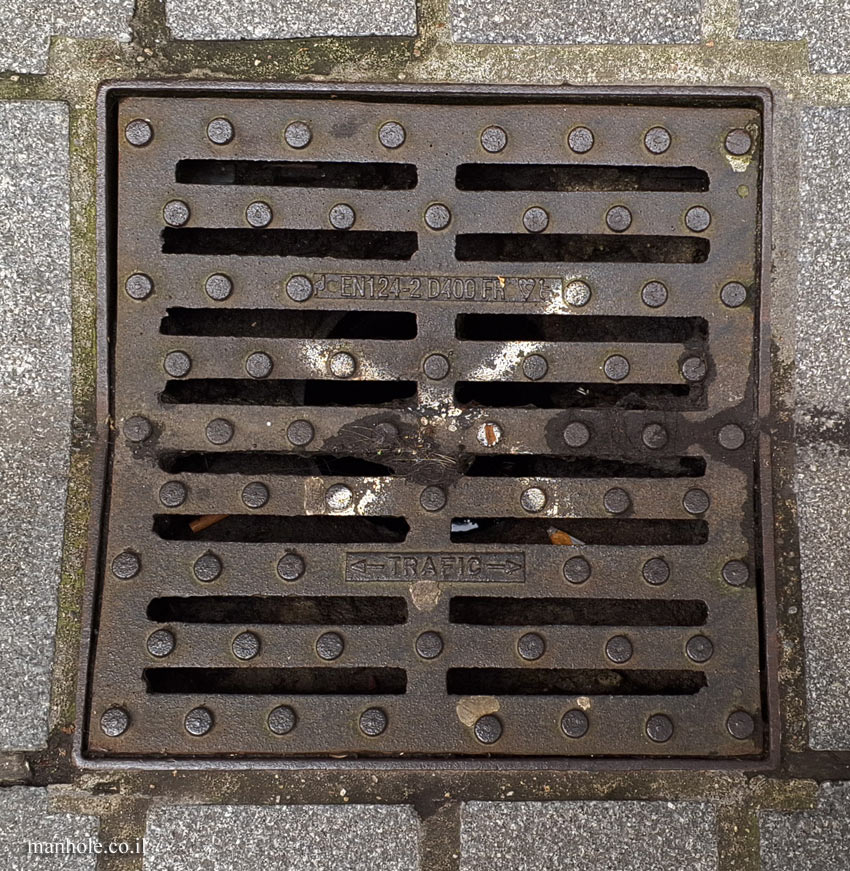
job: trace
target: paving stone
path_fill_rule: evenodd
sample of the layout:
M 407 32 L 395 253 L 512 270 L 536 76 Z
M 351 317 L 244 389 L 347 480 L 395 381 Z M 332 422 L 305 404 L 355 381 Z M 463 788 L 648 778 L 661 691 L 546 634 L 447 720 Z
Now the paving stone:
M 3 0 L 0 4 L 0 69 L 26 73 L 45 73 L 47 68 L 50 35 L 62 35 L 85 38 L 106 37 L 130 41 L 129 26 L 135 0 L 25 0 Z
M 418 864 L 418 818 L 413 809 L 405 806 L 206 806 L 158 807 L 150 812 L 147 825 L 144 867 L 147 871 L 191 871 L 200 868 L 210 871 L 253 871 L 259 867 L 271 871 L 374 871 L 416 871 Z
M 459 42 L 558 44 L 638 43 L 642 44 L 698 42 L 701 34 L 701 11 L 704 0 L 611 0 L 601 3 L 590 0 L 541 0 L 535 3 L 524 0 L 452 0 L 452 35 Z
M 580 801 L 556 803 L 519 802 L 515 803 L 478 802 L 465 805 L 462 814 L 460 871 L 492 871 L 497 868 L 507 871 L 596 871 L 601 868 L 622 871 L 683 871 L 715 871 L 717 858 L 715 809 L 709 803 Z
M 96 854 L 91 850 L 90 840 L 98 836 L 98 821 L 95 817 L 64 813 L 49 813 L 47 788 L 15 787 L 0 790 L 0 871 L 21 871 L 25 869 L 44 869 L 48 871 L 93 871 L 96 865 Z M 30 842 L 48 846 L 40 849 L 59 850 L 84 847 L 86 851 L 78 853 L 66 852 L 30 852 L 39 848 L 30 846 Z
M 819 791 L 819 801 L 817 810 L 798 812 L 760 811 L 759 818 L 762 871 L 846 871 L 850 854 L 850 784 L 823 783 Z
M 800 285 L 797 309 L 796 409 L 796 492 L 800 523 L 801 568 L 809 714 L 810 744 L 817 749 L 850 749 L 850 648 L 841 640 L 850 636 L 850 601 L 847 596 L 847 568 L 850 563 L 850 423 L 850 245 L 846 232 L 846 192 L 850 183 L 850 171 L 843 144 L 850 135 L 850 109 L 817 109 L 803 112 Z
M 0 748 L 26 749 L 45 745 L 65 499 L 71 421 L 70 369 L 71 365 L 68 183 L 68 111 L 64 103 L 32 101 L 0 103 L 0 333 L 4 353 L 0 354 L 0 537 L 0 631 L 4 640 L 0 653 Z
M 259 3 L 254 0 L 167 0 L 167 20 L 173 36 L 180 39 L 273 39 L 318 36 L 415 35 L 417 31 L 415 0 L 399 0 L 389 3 L 378 0 L 361 0 L 357 2 L 334 0 L 319 2 L 315 0 L 275 0 Z
M 850 71 L 850 0 L 754 0 L 740 0 L 740 18 L 739 37 L 747 39 L 774 40 L 787 40 L 808 39 L 810 62 L 813 70 L 823 73 L 845 73 Z

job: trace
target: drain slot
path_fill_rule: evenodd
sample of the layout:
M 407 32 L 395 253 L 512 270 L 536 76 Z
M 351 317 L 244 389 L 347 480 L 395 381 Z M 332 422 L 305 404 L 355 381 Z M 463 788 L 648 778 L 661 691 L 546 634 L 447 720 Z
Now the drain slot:
M 167 313 L 160 323 L 160 333 L 169 335 L 237 337 L 286 338 L 332 338 L 386 340 L 406 340 L 415 338 L 417 334 L 416 316 L 410 312 L 354 312 L 299 309 L 217 309 L 176 307 L 167 309 Z
M 682 343 L 706 339 L 708 334 L 708 322 L 702 317 L 672 318 L 665 317 L 544 315 L 470 313 L 458 315 L 455 322 L 456 337 L 461 340 L 474 341 L 521 341 L 576 342 Z
M 417 381 L 381 381 L 355 380 L 343 382 L 319 379 L 246 379 L 211 378 L 201 379 L 168 380 L 159 400 L 167 404 L 215 404 L 278 406 L 350 406 L 392 407 L 406 405 L 417 396 Z
M 346 231 L 311 229 L 285 229 L 211 228 L 197 227 L 181 228 L 167 227 L 162 230 L 162 252 L 166 254 L 181 254 L 235 256 L 263 256 L 348 259 L 361 260 L 409 260 L 418 249 L 418 240 L 416 232 L 400 231 Z
M 694 695 L 708 684 L 704 672 L 681 670 L 540 669 L 452 668 L 446 672 L 446 690 L 451 695 L 609 695 L 613 696 L 632 695 Z
M 449 619 L 451 623 L 491 626 L 525 626 L 560 625 L 583 626 L 700 626 L 705 624 L 708 613 L 706 602 L 699 600 L 582 598 L 537 598 L 456 596 L 451 599 L 449 607 Z
M 394 476 L 394 471 L 390 466 L 356 457 L 337 456 L 328 454 L 314 454 L 302 455 L 280 452 L 245 451 L 241 452 L 162 452 L 157 460 L 161 469 L 171 474 L 190 473 L 199 474 L 283 475 L 304 477 L 317 476 L 359 477 Z
M 411 190 L 417 186 L 417 169 L 415 164 L 366 162 L 227 160 L 186 159 L 176 162 L 175 179 L 178 183 L 212 185 L 241 185 L 341 189 L 390 190 Z
M 702 387 L 683 384 L 649 384 L 637 383 L 613 384 L 545 381 L 536 383 L 489 381 L 457 381 L 454 392 L 455 401 L 461 406 L 485 406 L 493 408 L 520 407 L 550 409 L 614 407 L 633 410 L 671 410 L 700 408 L 703 398 Z
M 184 694 L 188 693 L 211 694 L 280 695 L 398 695 L 406 693 L 407 683 L 406 670 L 397 668 L 341 668 L 337 667 L 241 668 L 160 667 L 144 669 L 147 692 L 153 694 Z
M 563 532 L 587 545 L 628 546 L 702 545 L 708 541 L 708 523 L 702 520 L 586 518 L 572 519 L 488 517 L 484 518 L 453 518 L 452 523 L 451 542 L 470 544 L 543 544 L 555 546 L 551 541 L 553 530 Z
M 151 600 L 147 608 L 147 619 L 159 622 L 226 624 L 336 625 L 378 625 L 385 626 L 403 624 L 407 619 L 407 601 L 402 597 L 358 596 L 192 596 L 188 597 L 162 597 Z
M 457 189 L 468 191 L 551 191 L 555 192 L 612 191 L 700 192 L 710 190 L 708 173 L 693 166 L 673 167 L 597 165 L 583 164 L 505 164 L 462 164 L 457 167 L 455 181 Z
M 711 243 L 707 239 L 678 236 L 580 234 L 524 234 L 472 233 L 456 236 L 455 256 L 458 261 L 525 262 L 612 262 L 635 263 L 704 263 L 708 258 Z
M 633 461 L 587 456 L 573 456 L 518 454 L 503 454 L 499 455 L 477 455 L 465 473 L 468 477 L 494 477 L 501 478 L 524 477 L 567 478 L 664 478 L 701 477 L 705 475 L 706 463 L 705 458 L 693 456 L 666 457 L 645 461 Z
M 158 514 L 153 517 L 153 532 L 163 540 L 275 543 L 399 543 L 404 542 L 411 527 L 403 517 L 309 516 L 289 516 L 262 514 L 250 515 L 232 515 L 196 533 L 189 528 L 191 521 L 198 519 L 198 515 L 171 514 Z

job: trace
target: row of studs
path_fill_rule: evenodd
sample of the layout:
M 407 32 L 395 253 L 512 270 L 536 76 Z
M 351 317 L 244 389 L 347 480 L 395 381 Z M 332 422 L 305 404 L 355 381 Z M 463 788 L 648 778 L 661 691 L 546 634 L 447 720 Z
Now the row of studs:
M 253 228 L 265 228 L 272 222 L 274 215 L 271 205 L 264 201 L 254 201 L 245 206 L 244 215 L 246 223 Z M 188 223 L 191 216 L 191 206 L 183 200 L 170 200 L 164 205 L 162 213 L 165 223 L 173 227 L 181 227 Z M 349 230 L 356 224 L 356 211 L 349 203 L 338 203 L 330 208 L 327 216 L 329 224 L 336 230 Z M 549 226 L 551 215 L 544 207 L 534 205 L 525 209 L 522 216 L 523 227 L 530 233 L 543 233 Z M 620 204 L 606 208 L 605 217 L 606 226 L 613 232 L 622 233 L 629 229 L 634 218 L 628 207 Z M 449 207 L 442 203 L 432 203 L 424 211 L 423 220 L 430 229 L 437 231 L 446 229 L 451 224 L 452 216 Z M 705 206 L 697 205 L 688 208 L 682 215 L 684 226 L 694 233 L 704 232 L 711 225 L 711 214 Z
M 326 489 L 324 499 L 326 508 L 333 512 L 345 511 L 351 508 L 354 502 L 354 493 L 349 486 L 337 482 Z M 612 487 L 604 493 L 602 501 L 603 508 L 608 514 L 621 515 L 633 508 L 632 495 L 623 487 Z M 173 480 L 164 483 L 159 489 L 159 502 L 167 508 L 180 508 L 189 497 L 189 487 L 181 481 Z M 245 485 L 241 492 L 241 502 L 248 509 L 260 509 L 266 506 L 272 496 L 268 485 L 255 480 Z M 681 505 L 688 514 L 698 516 L 704 515 L 710 509 L 710 497 L 702 488 L 690 488 L 682 495 Z M 519 504 L 524 511 L 535 514 L 545 509 L 549 499 L 546 489 L 533 485 L 523 490 L 519 497 Z M 446 491 L 436 486 L 428 486 L 420 493 L 420 504 L 427 511 L 439 511 L 445 507 L 448 501 Z
M 357 372 L 359 367 L 357 358 L 351 352 L 339 351 L 330 355 L 327 365 L 328 373 L 338 379 L 352 378 Z M 264 351 L 254 351 L 247 355 L 243 363 L 246 374 L 255 379 L 269 378 L 274 367 L 274 361 L 271 355 Z M 184 378 L 191 372 L 192 360 L 189 354 L 182 350 L 170 350 L 163 359 L 163 369 L 171 378 Z M 628 358 L 621 354 L 612 354 L 605 359 L 601 368 L 610 381 L 619 382 L 628 377 L 632 367 Z M 442 380 L 449 374 L 451 366 L 447 356 L 434 352 L 425 357 L 422 364 L 423 373 L 432 380 Z M 549 365 L 545 356 L 537 353 L 525 356 L 519 367 L 525 378 L 534 381 L 543 379 L 548 372 Z M 681 375 L 687 381 L 694 383 L 704 380 L 708 370 L 704 358 L 692 356 L 685 359 L 680 366 Z
M 565 303 L 575 307 L 582 307 L 588 304 L 592 296 L 592 288 L 586 280 L 575 279 L 567 282 L 562 289 Z M 230 297 L 234 289 L 233 281 L 228 275 L 216 273 L 205 278 L 204 287 L 207 296 L 213 301 L 224 301 Z M 124 283 L 125 291 L 130 298 L 139 301 L 149 298 L 154 292 L 154 281 L 144 273 L 132 273 Z M 304 302 L 314 294 L 314 284 L 306 275 L 290 275 L 284 285 L 287 296 L 295 302 Z M 641 287 L 641 300 L 649 308 L 660 308 L 668 301 L 669 293 L 667 286 L 659 280 L 649 280 Z M 733 281 L 725 283 L 720 292 L 721 303 L 730 308 L 737 308 L 746 301 L 748 290 L 742 283 Z M 465 288 L 461 288 L 462 292 L 456 299 L 460 300 L 467 299 Z
M 215 715 L 209 707 L 199 706 L 190 710 L 184 717 L 184 728 L 188 734 L 198 737 L 208 734 L 215 726 Z M 124 707 L 114 706 L 106 710 L 100 720 L 101 731 L 109 737 L 116 738 L 127 732 L 131 725 L 131 716 Z M 488 714 L 476 719 L 472 729 L 475 738 L 482 744 L 494 744 L 502 738 L 504 730 L 502 718 L 492 714 Z M 590 731 L 591 721 L 586 711 L 574 707 L 561 716 L 560 729 L 566 737 L 577 739 L 582 738 Z M 385 732 L 389 724 L 388 714 L 382 708 L 372 707 L 361 712 L 358 718 L 358 726 L 361 733 L 368 737 L 377 737 Z M 277 735 L 284 735 L 293 731 L 299 721 L 295 711 L 290 705 L 281 705 L 274 708 L 267 716 L 267 725 L 271 732 Z M 729 735 L 739 740 L 745 740 L 752 737 L 755 731 L 755 718 L 744 710 L 735 710 L 726 717 L 725 728 Z M 644 723 L 644 732 L 648 738 L 657 743 L 665 743 L 671 739 L 674 733 L 674 723 L 671 717 L 662 713 L 652 714 Z
M 205 437 L 212 444 L 221 446 L 229 443 L 235 435 L 236 427 L 234 423 L 224 418 L 214 418 L 205 425 Z M 563 440 L 568 447 L 578 449 L 589 445 L 593 435 L 591 428 L 585 421 L 572 421 L 563 429 Z M 287 426 L 286 437 L 290 444 L 296 447 L 307 447 L 315 438 L 315 429 L 310 421 L 298 418 Z M 726 450 L 737 450 L 744 445 L 747 435 L 738 424 L 730 423 L 721 426 L 716 435 L 717 442 Z M 125 437 L 132 442 L 143 442 L 151 436 L 154 429 L 146 417 L 133 416 L 125 420 L 123 429 Z M 641 437 L 644 446 L 655 451 L 667 446 L 669 438 L 666 428 L 658 422 L 651 422 L 644 426 Z M 475 437 L 483 447 L 494 447 L 502 440 L 504 432 L 501 424 L 493 420 L 480 423 Z M 389 444 L 398 437 L 398 429 L 391 422 L 382 422 L 375 426 L 376 445 Z
M 220 557 L 210 550 L 196 559 L 193 565 L 193 574 L 198 581 L 210 583 L 218 579 L 223 570 L 223 563 Z M 123 580 L 130 580 L 140 573 L 142 564 L 140 555 L 132 550 L 124 550 L 113 558 L 111 569 L 114 576 Z M 565 580 L 572 584 L 579 585 L 589 580 L 592 574 L 592 564 L 583 556 L 574 556 L 565 561 L 562 569 Z M 303 556 L 290 551 L 277 561 L 277 573 L 282 580 L 295 581 L 302 577 L 307 569 Z M 670 566 L 664 558 L 656 556 L 649 559 L 642 565 L 641 574 L 647 583 L 656 586 L 666 583 L 670 577 Z M 726 583 L 734 587 L 742 587 L 749 581 L 750 573 L 747 563 L 737 558 L 725 563 L 720 574 Z
M 231 641 L 231 651 L 236 658 L 243 661 L 249 661 L 260 655 L 262 648 L 260 636 L 254 631 L 246 630 L 237 634 Z M 331 631 L 320 634 L 315 643 L 315 651 L 318 657 L 326 661 L 338 660 L 345 652 L 345 640 L 339 632 Z M 160 628 L 149 634 L 146 644 L 148 652 L 154 657 L 165 658 L 173 652 L 178 642 L 172 629 Z M 516 642 L 516 651 L 523 660 L 536 661 L 546 653 L 547 647 L 544 637 L 536 632 L 530 632 L 522 635 Z M 629 661 L 634 653 L 634 647 L 629 637 L 619 634 L 610 637 L 605 643 L 605 655 L 612 663 L 623 664 Z M 444 646 L 442 636 L 436 631 L 427 631 L 418 636 L 415 643 L 416 652 L 421 658 L 429 660 L 439 658 Z M 687 641 L 684 651 L 688 658 L 695 663 L 706 663 L 714 654 L 714 645 L 708 637 L 699 634 L 693 636 Z
M 306 148 L 314 139 L 311 125 L 303 121 L 292 121 L 286 125 L 283 131 L 283 140 L 291 148 L 298 150 Z M 643 133 L 643 145 L 648 152 L 655 155 L 663 154 L 673 145 L 673 137 L 667 128 L 654 125 Z M 567 132 L 565 138 L 567 147 L 575 154 L 586 154 L 596 145 L 596 137 L 591 129 L 585 126 L 577 125 Z M 149 120 L 138 118 L 130 121 L 125 127 L 125 138 L 133 146 L 141 148 L 150 144 L 154 137 L 154 128 Z M 236 137 L 235 125 L 230 119 L 219 117 L 211 120 L 207 125 L 206 134 L 211 143 L 221 146 L 230 144 Z M 406 128 L 398 121 L 386 121 L 377 129 L 377 140 L 387 149 L 397 149 L 405 143 L 407 136 Z M 735 128 L 727 133 L 724 139 L 724 146 L 727 152 L 735 156 L 743 156 L 751 151 L 753 143 L 751 135 L 745 129 Z M 485 151 L 496 154 L 504 150 L 508 143 L 508 135 L 503 127 L 492 125 L 485 128 L 479 135 L 480 144 Z

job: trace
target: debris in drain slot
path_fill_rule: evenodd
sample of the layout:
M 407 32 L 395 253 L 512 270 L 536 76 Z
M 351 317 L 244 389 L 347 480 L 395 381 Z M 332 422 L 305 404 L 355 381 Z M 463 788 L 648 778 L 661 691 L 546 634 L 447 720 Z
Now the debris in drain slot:
M 585 545 L 585 542 L 573 537 L 563 530 L 553 527 L 549 527 L 547 531 L 551 543 L 556 545 L 573 546 Z
M 229 514 L 208 514 L 200 517 L 193 521 L 191 521 L 189 525 L 192 532 L 197 534 L 199 532 L 229 517 Z
M 453 521 L 451 525 L 451 533 L 463 533 L 475 531 L 479 528 L 480 525 L 469 519 L 465 519 L 462 521 Z

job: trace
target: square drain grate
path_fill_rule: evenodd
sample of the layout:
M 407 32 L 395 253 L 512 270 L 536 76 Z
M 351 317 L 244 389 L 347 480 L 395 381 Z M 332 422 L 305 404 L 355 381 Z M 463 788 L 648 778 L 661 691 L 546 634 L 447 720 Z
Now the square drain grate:
M 716 93 L 280 87 L 242 92 L 214 88 L 168 91 L 107 89 L 102 118 L 105 213 L 103 292 L 110 339 L 108 392 L 114 431 L 103 465 L 103 523 L 90 573 L 92 635 L 82 747 L 85 757 L 327 758 L 406 757 L 425 763 L 444 757 L 628 757 L 731 761 L 762 758 L 769 748 L 762 621 L 769 613 L 770 563 L 759 522 L 770 505 L 758 388 L 761 329 L 765 105 L 759 92 Z

